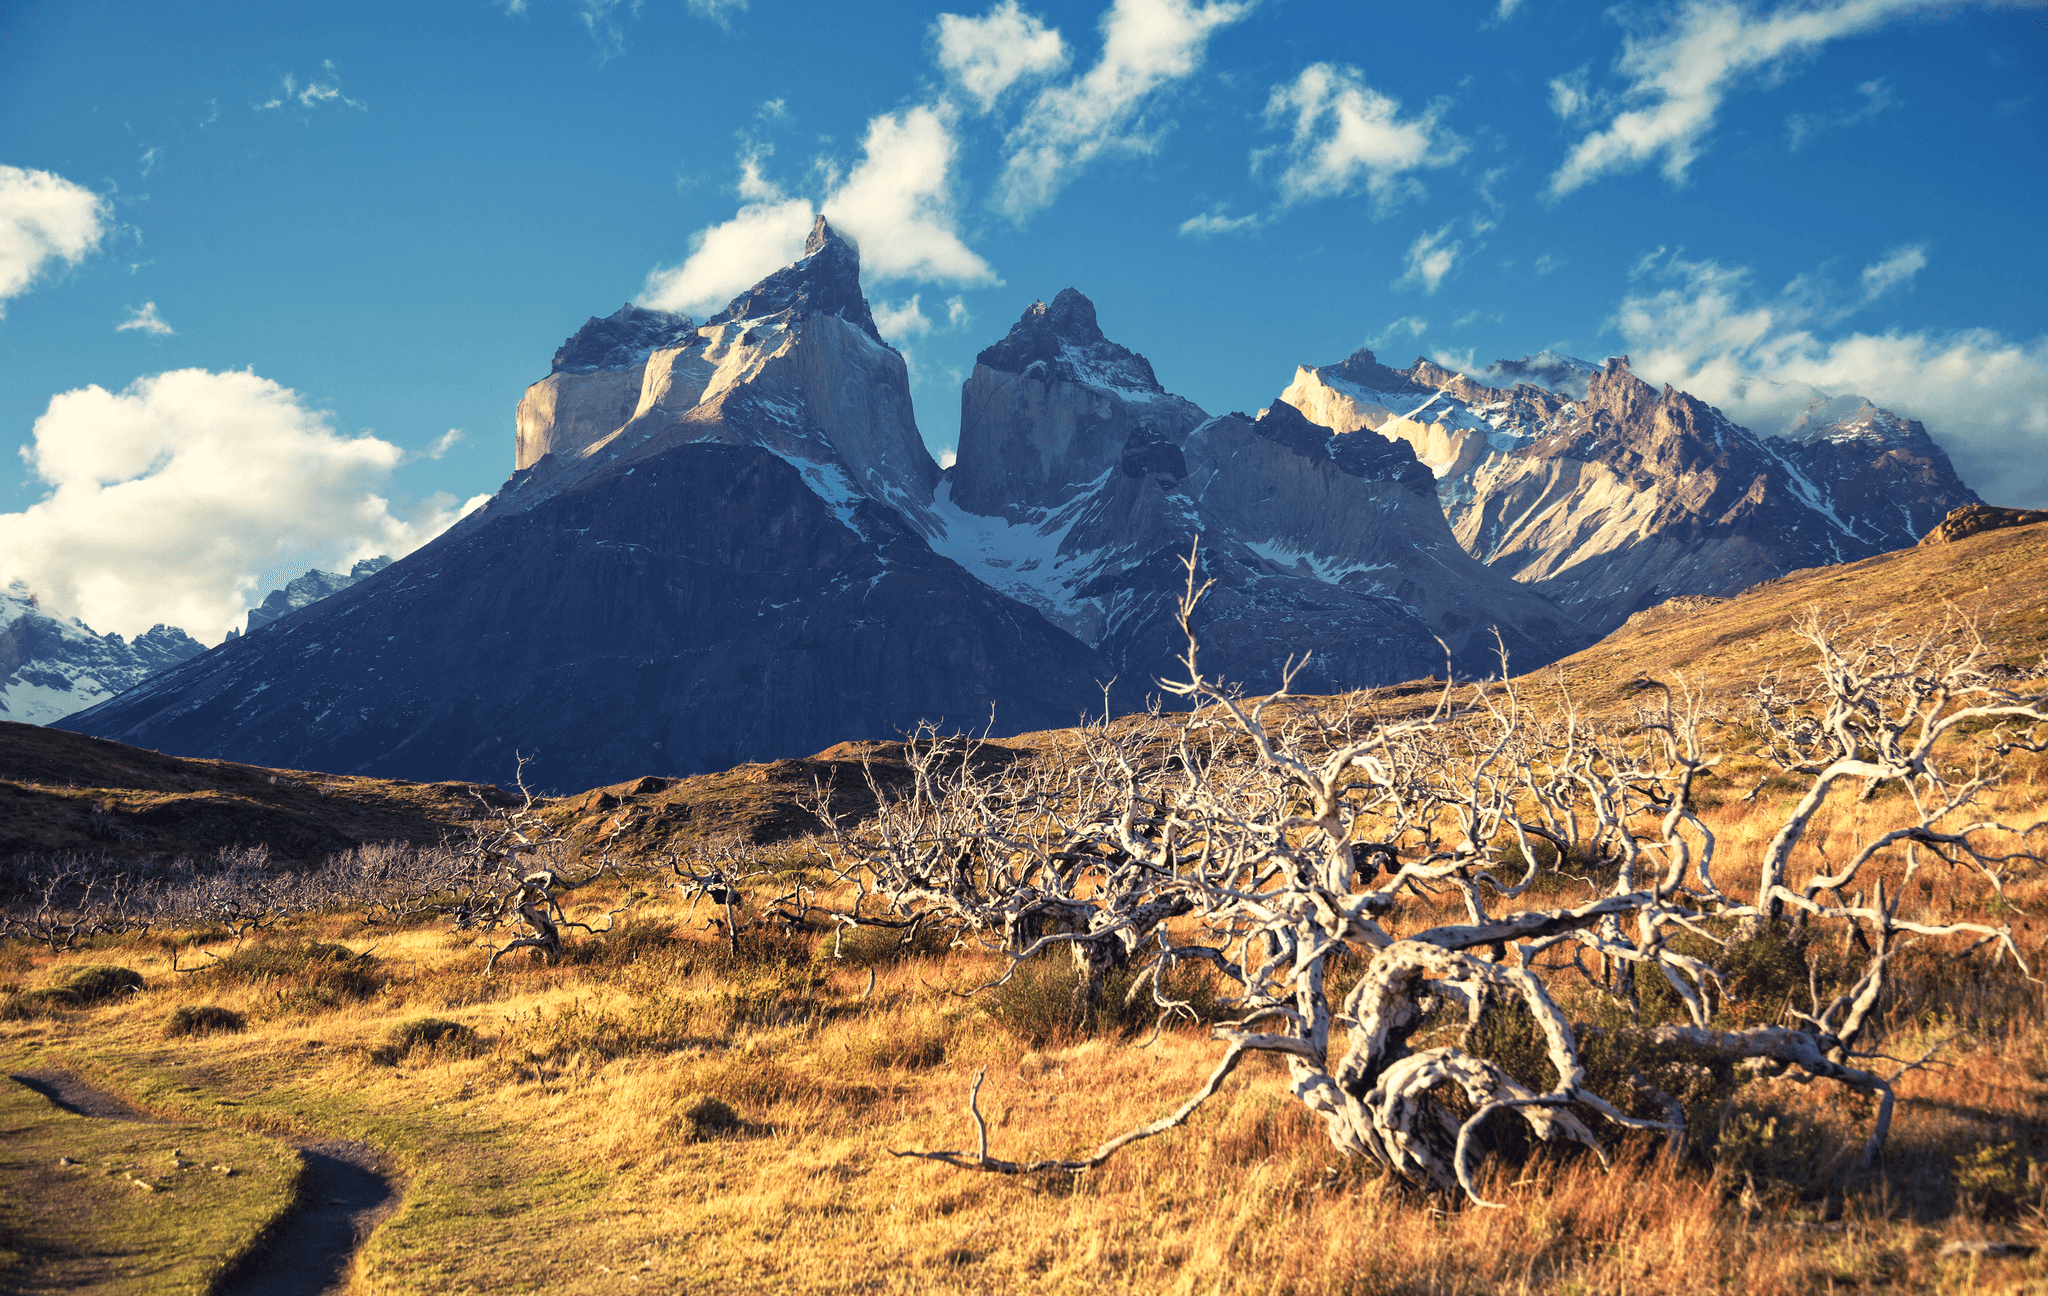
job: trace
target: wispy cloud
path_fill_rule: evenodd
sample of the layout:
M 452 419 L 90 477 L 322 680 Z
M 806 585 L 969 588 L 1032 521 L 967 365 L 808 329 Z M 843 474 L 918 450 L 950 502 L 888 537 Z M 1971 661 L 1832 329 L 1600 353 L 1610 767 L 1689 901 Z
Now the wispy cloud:
M 1233 217 L 1225 215 L 1226 205 L 1219 205 L 1210 211 L 1198 214 L 1183 221 L 1178 228 L 1179 235 L 1204 239 L 1220 235 L 1254 230 L 1264 223 L 1265 218 L 1256 213 Z
M 1894 250 L 1881 260 L 1866 267 L 1861 273 L 1860 279 L 1864 289 L 1864 303 L 1872 302 L 1892 289 L 1908 282 L 1929 263 L 1923 245 L 1909 245 Z
M 1377 350 L 1401 340 L 1419 338 L 1428 330 L 1427 320 L 1414 316 L 1406 316 L 1390 322 L 1377 332 L 1366 339 L 1366 345 L 1370 348 Z
M 931 27 L 938 64 L 948 77 L 986 113 L 1006 91 L 1024 81 L 1048 77 L 1065 69 L 1069 57 L 1059 30 L 1047 27 L 1039 17 L 1022 12 L 1015 0 L 1004 0 L 979 18 L 942 13 Z
M 1465 142 L 1438 121 L 1442 105 L 1433 105 L 1420 114 L 1403 118 L 1400 103 L 1368 86 L 1357 68 L 1320 62 L 1303 70 L 1293 81 L 1272 88 L 1264 114 L 1268 126 L 1291 125 L 1291 139 L 1284 149 L 1286 164 L 1277 181 L 1285 203 L 1337 196 L 1363 186 L 1382 214 L 1422 189 L 1409 172 L 1451 164 L 1466 151 Z M 1254 153 L 1255 167 L 1272 152 Z
M 302 83 L 295 74 L 286 73 L 280 78 L 281 90 L 269 100 L 252 106 L 257 111 L 277 110 L 294 106 L 309 111 L 328 105 L 367 111 L 367 103 L 342 92 L 337 64 L 332 60 L 323 60 L 322 75 L 308 78 Z
M 140 331 L 155 336 L 171 336 L 176 331 L 160 317 L 156 303 L 147 301 L 141 308 L 131 308 L 130 318 L 116 326 L 116 331 Z
M 1659 161 L 1668 181 L 1682 183 L 1705 143 L 1725 98 L 1746 78 L 1780 73 L 1797 59 L 1810 56 L 1828 42 L 1875 29 L 1903 17 L 1959 7 L 1963 0 L 1796 0 L 1764 13 L 1736 0 L 1687 0 L 1660 29 L 1628 34 L 1616 66 L 1628 84 L 1610 102 L 1585 90 L 1583 82 L 1564 78 L 1551 82 L 1553 108 L 1569 120 L 1590 114 L 1605 122 L 1580 139 L 1548 182 L 1551 197 L 1565 196 L 1604 176 L 1632 171 Z
M 1187 0 L 1117 0 L 1102 19 L 1103 47 L 1099 61 L 1085 73 L 1069 81 L 1041 89 L 1005 141 L 1006 156 L 995 198 L 997 209 L 1019 219 L 1050 204 L 1061 189 L 1096 158 L 1106 153 L 1141 154 L 1152 151 L 1161 128 L 1144 120 L 1144 110 L 1163 89 L 1192 75 L 1201 66 L 1211 34 L 1247 15 L 1254 0 L 1217 0 L 1198 6 Z
M 1463 248 L 1462 241 L 1447 238 L 1456 223 L 1450 223 L 1433 232 L 1425 232 L 1412 243 L 1407 254 L 1406 271 L 1396 284 L 1419 283 L 1426 292 L 1433 295 L 1444 278 L 1453 267 Z
M 1818 113 L 1793 114 L 1786 119 L 1790 151 L 1797 152 L 1811 139 L 1828 132 L 1854 125 L 1875 116 L 1899 103 L 1885 79 L 1879 78 L 1860 84 L 1856 89 L 1865 101 L 1858 107 L 1846 112 L 1832 114 Z
M 6 301 L 23 293 L 54 264 L 77 265 L 100 244 L 108 228 L 111 212 L 107 201 L 90 190 L 53 173 L 0 165 L 0 317 L 4 317 Z

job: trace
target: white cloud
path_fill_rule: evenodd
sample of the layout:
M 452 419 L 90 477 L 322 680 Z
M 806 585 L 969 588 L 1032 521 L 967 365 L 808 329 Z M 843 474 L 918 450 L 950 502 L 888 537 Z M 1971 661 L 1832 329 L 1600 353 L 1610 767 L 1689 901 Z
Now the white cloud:
M 1791 289 L 1774 297 L 1756 292 L 1747 270 L 1672 258 L 1648 271 L 1657 281 L 1624 300 L 1614 320 L 1632 354 L 1634 371 L 1650 380 L 1669 383 L 1723 408 L 1735 420 L 1767 433 L 1789 426 L 1817 397 L 1855 394 L 1902 415 L 1921 420 L 1948 453 L 1965 481 L 1994 505 L 2048 507 L 2048 336 L 2016 341 L 1987 329 L 1822 336 L 1815 329 L 1840 317 L 1840 312 L 1816 305 L 1810 293 Z M 1865 282 L 1888 277 L 1882 267 L 1904 265 L 1916 249 L 1903 249 L 1865 271 Z
M 1687 0 L 1665 29 L 1651 34 L 1626 36 L 1617 67 L 1629 81 L 1618 102 L 1628 106 L 1578 142 L 1550 181 L 1549 194 L 1560 198 L 1609 173 L 1633 171 L 1659 158 L 1668 181 L 1683 182 L 1725 98 L 1743 77 L 1779 73 L 1794 59 L 1811 55 L 1829 41 L 1872 30 L 1898 18 L 1925 11 L 1956 7 L 1960 0 L 1825 0 L 1785 4 L 1761 15 L 1736 0 Z M 1560 97 L 1560 82 L 1552 82 L 1553 107 L 1579 106 L 1568 87 Z
M 1286 148 L 1288 162 L 1278 181 L 1283 200 L 1289 203 L 1344 194 L 1362 184 L 1383 212 L 1421 188 L 1407 173 L 1419 168 L 1447 166 L 1465 152 L 1465 143 L 1437 121 L 1437 106 L 1419 116 L 1401 119 L 1399 102 L 1368 87 L 1357 68 L 1321 63 L 1306 68 L 1293 82 L 1273 87 L 1264 114 L 1268 126 L 1280 126 L 1292 118 L 1292 137 Z
M 879 303 L 874 305 L 872 311 L 878 331 L 887 339 L 903 339 L 928 334 L 933 326 L 931 319 L 923 314 L 920 304 L 920 295 L 913 295 L 906 304 Z
M 1549 83 L 1549 103 L 1553 113 L 1567 121 L 1573 121 L 1595 110 L 1596 102 L 1588 84 L 1588 67 L 1582 66 L 1569 73 L 1552 79 Z
M 181 626 L 203 641 L 217 642 L 261 593 L 258 574 L 282 563 L 310 562 L 331 570 L 380 553 L 402 556 L 442 530 L 483 497 L 457 509 L 453 497 L 438 494 L 409 516 L 394 511 L 381 491 L 404 452 L 375 436 L 341 437 L 327 414 L 307 408 L 296 393 L 252 373 L 185 369 L 141 379 L 117 394 L 94 385 L 53 396 L 22 455 L 50 493 L 20 513 L 0 514 L 0 581 L 23 580 L 56 610 L 79 617 L 102 631 L 136 634 L 159 622 Z
M 942 449 L 937 457 L 938 466 L 943 470 L 951 468 L 957 461 L 957 450 L 954 446 Z
M 1015 0 L 1004 0 L 979 18 L 943 13 L 932 26 L 939 66 L 987 113 L 1005 91 L 1023 79 L 1048 77 L 1064 69 L 1069 59 L 1058 29 L 1048 29 L 1038 17 L 1021 12 Z
M 1200 66 L 1210 34 L 1248 14 L 1255 0 L 1214 0 L 1198 7 L 1187 0 L 1116 0 L 1102 20 L 1104 41 L 1101 59 L 1085 73 L 1068 82 L 1042 89 L 1005 141 L 1006 158 L 995 201 L 1000 210 L 1018 218 L 1047 205 L 1075 174 L 1104 152 L 1145 153 L 1152 150 L 1154 135 L 1147 132 L 1140 113 L 1152 96 L 1170 84 L 1190 76 Z
M 1407 270 L 1396 284 L 1420 283 L 1428 294 L 1434 294 L 1443 279 L 1453 267 L 1463 247 L 1461 239 L 1445 242 L 1454 223 L 1419 236 L 1410 247 L 1407 257 Z
M 466 439 L 465 430 L 458 428 L 451 428 L 436 440 L 434 444 L 421 454 L 421 457 L 431 460 L 440 460 L 459 443 Z
M 151 300 L 139 309 L 131 308 L 131 318 L 116 326 L 116 331 L 141 331 L 156 336 L 171 336 L 176 331 L 159 316 L 156 304 Z
M 1210 211 L 1198 214 L 1182 222 L 1177 231 L 1182 235 L 1205 239 L 1213 236 L 1258 228 L 1265 219 L 1256 213 L 1235 217 L 1224 215 L 1224 207 L 1220 205 Z
M 1865 268 L 1861 274 L 1865 302 L 1873 301 L 1891 289 L 1907 282 L 1929 263 L 1923 246 L 1911 245 L 1895 249 L 1883 259 Z
M 1510 18 L 1515 10 L 1519 7 L 1521 0 L 1499 0 L 1496 15 L 1498 20 L 1504 21 Z
M 814 208 L 809 199 L 787 197 L 760 173 L 758 155 L 743 158 L 740 194 L 747 200 L 732 219 L 696 233 L 691 239 L 691 253 L 681 265 L 651 271 L 639 297 L 640 303 L 651 308 L 702 314 L 715 311 L 770 272 L 797 259 L 814 220 Z
M 1546 253 L 1539 256 L 1533 264 L 1534 272 L 1539 276 L 1546 276 L 1568 263 L 1565 259 Z
M 1790 115 L 1787 120 L 1790 151 L 1797 152 L 1811 138 L 1835 129 L 1851 126 L 1876 115 L 1898 103 L 1887 82 L 1880 78 L 1859 84 L 1857 90 L 1866 100 L 1861 107 L 1845 113 L 1833 114 L 1807 113 Z
M 947 323 L 950 328 L 963 328 L 972 322 L 972 316 L 962 296 L 956 295 L 947 300 Z
M 286 73 L 281 79 L 281 92 L 268 101 L 252 106 L 258 111 L 280 109 L 295 104 L 304 110 L 313 110 L 324 104 L 333 104 L 367 112 L 367 104 L 342 92 L 337 66 L 333 60 L 323 60 L 324 77 L 309 77 L 302 85 L 294 74 Z
M 996 279 L 988 264 L 964 244 L 956 230 L 950 179 L 958 147 L 945 111 L 929 105 L 872 118 L 864 144 L 865 157 L 820 205 L 828 219 L 851 235 L 861 247 L 863 278 L 874 283 L 900 279 L 973 285 L 991 283 Z
M 1419 317 L 1409 316 L 1392 321 L 1375 334 L 1367 338 L 1366 345 L 1375 350 L 1395 342 L 1405 337 L 1411 339 L 1420 337 L 1428 328 L 1427 321 Z
M 997 282 L 993 271 L 958 235 L 950 181 L 958 147 L 945 108 L 923 105 L 870 120 L 864 158 L 851 172 L 831 183 L 821 203 L 788 195 L 761 171 L 762 151 L 743 157 L 739 192 L 746 203 L 732 220 L 693 235 L 691 255 L 679 266 L 655 270 L 642 288 L 641 304 L 661 309 L 697 312 L 714 311 L 759 279 L 798 257 L 818 209 L 860 246 L 864 283 L 904 280 L 973 285 Z
M 105 233 L 110 213 L 107 202 L 91 191 L 50 172 L 0 165 L 0 317 L 4 317 L 6 300 L 24 293 L 54 261 L 76 266 L 98 246 Z

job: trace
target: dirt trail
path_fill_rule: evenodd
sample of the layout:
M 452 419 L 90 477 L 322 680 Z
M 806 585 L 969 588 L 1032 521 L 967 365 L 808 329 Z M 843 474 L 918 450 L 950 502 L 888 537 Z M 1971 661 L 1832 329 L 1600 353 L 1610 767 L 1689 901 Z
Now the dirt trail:
M 305 1157 L 306 1169 L 298 1200 L 265 1245 L 251 1255 L 221 1290 L 231 1296 L 326 1296 L 347 1291 L 350 1258 L 377 1223 L 396 1207 L 399 1198 L 374 1148 L 362 1142 L 334 1140 L 292 1143 Z M 154 1119 L 113 1094 L 94 1088 L 69 1072 L 39 1070 L 16 1073 L 11 1077 L 75 1114 L 106 1119 L 149 1121 Z

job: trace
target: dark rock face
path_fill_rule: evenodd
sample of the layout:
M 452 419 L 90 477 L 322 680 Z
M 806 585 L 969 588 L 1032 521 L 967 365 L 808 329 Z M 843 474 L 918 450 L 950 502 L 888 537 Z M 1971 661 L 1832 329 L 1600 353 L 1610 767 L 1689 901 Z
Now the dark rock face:
M 61 726 L 187 755 L 229 756 L 282 766 L 427 779 L 508 780 L 518 751 L 536 757 L 529 774 L 552 788 L 586 787 L 648 772 L 691 775 L 764 758 L 813 752 L 850 737 L 890 738 L 925 718 L 970 730 L 994 722 L 1001 733 L 1065 725 L 1100 703 L 1101 661 L 1084 646 L 937 556 L 890 510 L 865 501 L 843 522 L 786 461 L 761 448 L 692 443 L 659 449 L 486 526 L 443 537 L 371 582 L 345 591 Z
M 949 527 L 934 545 L 1005 594 L 1024 600 L 1101 653 L 1122 681 L 1151 691 L 1162 677 L 1178 677 L 1185 642 L 1175 617 L 1187 577 L 1185 561 L 1200 539 L 1200 580 L 1215 582 L 1195 617 L 1205 671 L 1257 689 L 1275 687 L 1289 659 L 1314 653 L 1295 686 L 1304 691 L 1335 692 L 1437 673 L 1447 664 L 1441 634 L 1461 675 L 1485 675 L 1500 669 L 1490 626 L 1500 625 L 1517 666 L 1532 666 L 1584 645 L 1590 637 L 1544 598 L 1486 569 L 1459 549 L 1436 503 L 1433 476 L 1405 442 L 1338 436 L 1282 401 L 1255 420 L 1237 414 L 1215 419 L 1160 387 L 1149 362 L 1103 335 L 1092 303 L 1071 288 L 1028 309 L 1002 342 L 983 351 L 964 392 L 959 460 L 948 473 L 939 511 Z
M 694 332 L 694 325 L 688 316 L 637 307 L 628 302 L 610 317 L 592 317 L 556 351 L 550 373 L 588 374 L 601 369 L 623 369 L 644 361 L 653 350 L 672 345 Z
M 848 321 L 879 343 L 883 341 L 860 286 L 858 249 L 847 237 L 831 228 L 823 216 L 818 216 L 799 261 L 769 276 L 730 303 L 726 310 L 707 320 L 707 328 L 735 320 L 790 311 L 801 317 L 832 315 Z
M 1064 503 L 1079 489 L 1117 466 L 1130 440 L 1177 442 L 1208 417 L 1199 407 L 1162 389 L 1147 359 L 1103 336 L 1092 302 L 1070 287 L 1048 303 L 1034 302 L 1000 342 L 982 351 L 963 391 L 958 461 L 948 474 L 951 502 L 977 514 L 1021 520 L 1030 510 Z
M 1954 542 L 1982 532 L 2048 522 L 2048 511 L 2011 509 L 1972 503 L 1955 509 L 1920 541 L 1920 545 L 1936 545 Z

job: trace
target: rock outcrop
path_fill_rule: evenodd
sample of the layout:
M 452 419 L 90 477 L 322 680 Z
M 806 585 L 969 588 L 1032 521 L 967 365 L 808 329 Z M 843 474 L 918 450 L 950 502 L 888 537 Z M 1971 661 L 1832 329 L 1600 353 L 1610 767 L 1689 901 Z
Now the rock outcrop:
M 983 351 L 963 391 L 959 457 L 937 495 L 945 532 L 934 545 L 1002 592 L 1028 603 L 1102 653 L 1121 678 L 1145 688 L 1174 673 L 1183 642 L 1174 618 L 1187 575 L 1182 562 L 1201 538 L 1201 579 L 1214 582 L 1196 623 L 1208 669 L 1252 688 L 1272 687 L 1289 658 L 1314 651 L 1298 688 L 1337 691 L 1430 674 L 1445 667 L 1444 639 L 1461 674 L 1491 674 L 1500 669 L 1492 628 L 1499 625 L 1517 665 L 1544 662 L 1590 639 L 1545 598 L 1487 570 L 1459 548 L 1435 502 L 1432 476 L 1402 444 L 1339 436 L 1283 401 L 1255 418 L 1236 414 L 1215 418 L 1162 388 L 1144 357 L 1104 337 L 1089 299 L 1069 289 L 1029 308 L 1001 342 Z
M 47 612 L 28 588 L 17 583 L 0 593 L 0 720 L 42 725 L 104 701 L 157 673 L 203 652 L 203 646 L 178 629 L 159 624 L 130 642 L 118 634 L 99 635 L 81 621 Z
M 509 780 L 522 753 L 541 786 L 584 787 L 647 773 L 685 775 L 815 751 L 848 738 L 893 738 L 925 719 L 954 728 L 1012 732 L 1070 724 L 1101 703 L 1102 658 L 1028 607 L 1003 597 L 930 549 L 932 462 L 915 430 L 902 358 L 877 338 L 857 283 L 857 251 L 820 221 L 803 259 L 759 285 L 687 337 L 648 352 L 640 412 L 578 451 L 546 454 L 458 526 L 385 571 L 65 722 L 64 727 L 174 752 L 397 777 Z
M 1951 508 L 1976 500 L 1922 425 L 1852 398 L 1820 402 L 1782 436 L 1760 436 L 1686 393 L 1643 383 L 1620 357 L 1599 368 L 1551 353 L 1493 364 L 1480 375 L 1516 381 L 1500 388 L 1420 359 L 1404 371 L 1385 367 L 1363 350 L 1338 365 L 1301 369 L 1281 397 L 1342 432 L 1371 431 L 1409 444 L 1435 477 L 1437 497 L 1461 545 L 1491 567 L 1544 592 L 1598 634 L 1614 629 L 1635 612 L 1681 594 L 1726 596 L 1798 568 L 1852 560 L 1908 545 Z
M 1981 504 L 1970 504 L 1955 509 L 1920 541 L 1921 546 L 1952 543 L 1983 532 L 2048 522 L 2048 511 L 2002 508 Z

